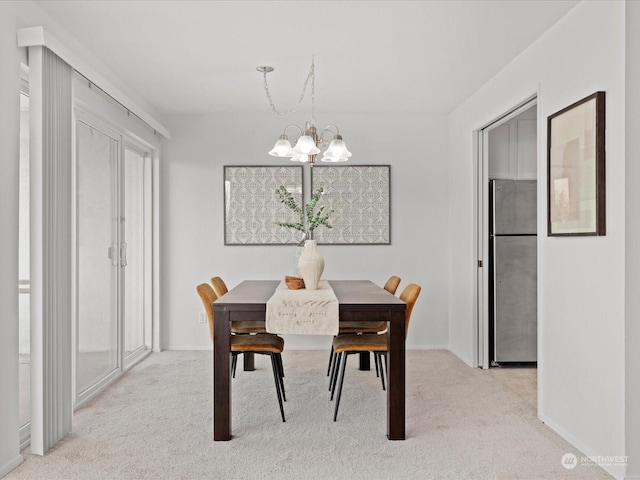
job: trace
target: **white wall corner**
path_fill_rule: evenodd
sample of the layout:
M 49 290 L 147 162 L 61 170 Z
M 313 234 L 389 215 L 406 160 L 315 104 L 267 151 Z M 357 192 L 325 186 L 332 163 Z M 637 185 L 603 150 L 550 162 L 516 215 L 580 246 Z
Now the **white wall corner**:
M 578 457 L 578 464 L 575 469 L 576 477 L 580 479 L 579 468 L 593 468 L 592 463 L 596 463 L 601 468 L 618 480 L 627 480 L 633 477 L 625 476 L 626 466 L 622 463 L 613 464 L 606 462 L 607 457 L 595 452 L 587 445 L 582 442 L 568 431 L 552 420 L 546 417 L 542 413 L 537 416 L 541 421 L 584 454 L 583 457 L 593 460 L 602 459 L 602 461 L 596 461 L 592 462 L 587 459 L 586 466 L 582 458 Z
M 474 361 L 470 358 L 469 357 L 450 345 L 445 348 L 448 350 L 456 356 L 462 361 L 470 367 L 474 368 L 478 367 L 477 362 Z

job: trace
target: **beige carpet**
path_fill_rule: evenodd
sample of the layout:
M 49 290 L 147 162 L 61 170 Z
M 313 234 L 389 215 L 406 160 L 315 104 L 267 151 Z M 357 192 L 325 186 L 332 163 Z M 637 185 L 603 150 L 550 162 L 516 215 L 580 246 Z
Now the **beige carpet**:
M 326 369 L 327 351 L 286 351 L 284 357 L 287 397 L 285 405 L 286 423 L 280 421 L 270 365 L 266 357 L 256 357 L 256 372 L 239 372 L 233 384 L 233 439 L 229 442 L 212 442 L 211 352 L 167 352 L 153 354 L 75 414 L 74 431 L 43 458 L 24 453 L 27 461 L 7 476 L 6 480 L 29 479 L 349 479 L 600 479 L 611 478 L 597 466 L 580 465 L 568 471 L 561 464 L 562 455 L 568 453 L 581 454 L 537 419 L 534 407 L 487 371 L 469 368 L 447 351 L 411 351 L 407 353 L 407 440 L 391 442 L 385 438 L 385 395 L 374 372 L 359 372 L 355 356 L 350 359 L 337 423 L 331 422 L 333 405 L 328 399 Z

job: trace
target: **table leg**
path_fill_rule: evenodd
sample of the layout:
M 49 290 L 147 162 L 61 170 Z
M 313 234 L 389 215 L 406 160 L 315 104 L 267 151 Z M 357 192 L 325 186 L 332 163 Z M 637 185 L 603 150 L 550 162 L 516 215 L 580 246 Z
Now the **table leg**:
M 243 353 L 243 367 L 244 371 L 253 371 L 255 370 L 254 359 L 254 354 L 251 352 L 245 352 L 247 353 Z
M 405 312 L 391 312 L 391 321 L 389 322 L 388 343 L 387 413 L 387 435 L 390 440 L 405 440 Z
M 359 370 L 365 371 L 369 371 L 370 369 L 370 356 L 369 352 L 361 352 L 359 355 Z
M 231 383 L 230 326 L 229 311 L 215 309 L 214 303 L 214 333 L 213 378 L 213 413 L 214 441 L 226 441 L 231 439 Z

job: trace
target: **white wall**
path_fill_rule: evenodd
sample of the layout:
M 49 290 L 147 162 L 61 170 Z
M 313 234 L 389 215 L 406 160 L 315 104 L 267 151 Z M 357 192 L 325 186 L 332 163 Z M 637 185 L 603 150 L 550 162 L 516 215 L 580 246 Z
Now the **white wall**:
M 295 246 L 224 246 L 223 229 L 223 165 L 293 165 L 289 161 L 266 155 L 284 126 L 293 122 L 302 124 L 306 118 L 294 117 L 283 119 L 267 112 L 263 114 L 176 116 L 164 119 L 174 138 L 164 146 L 164 159 L 161 174 L 162 204 L 162 264 L 161 297 L 163 316 L 163 346 L 167 348 L 211 348 L 207 325 L 196 323 L 202 305 L 194 286 L 219 274 L 231 288 L 244 279 L 276 279 L 292 272 Z M 368 278 L 381 285 L 394 273 L 402 278 L 401 288 L 411 282 L 422 284 L 423 290 L 414 311 L 408 341 L 408 348 L 445 348 L 448 343 L 447 280 L 448 271 L 447 212 L 447 126 L 445 116 L 401 115 L 317 115 L 319 126 L 329 122 L 338 124 L 353 156 L 349 164 L 391 164 L 391 246 L 321 246 L 325 261 L 324 279 Z M 329 337 L 288 336 L 286 348 L 329 348 Z M 309 178 L 308 166 L 304 175 Z
M 472 132 L 538 91 L 539 179 L 546 179 L 546 117 L 562 108 L 598 90 L 607 91 L 607 111 L 607 235 L 603 237 L 564 238 L 539 236 L 539 417 L 588 455 L 624 455 L 625 312 L 624 308 L 625 196 L 624 129 L 625 75 L 625 3 L 589 1 L 580 3 L 544 35 L 450 115 L 449 122 L 450 235 L 452 256 L 450 276 L 450 346 L 469 364 L 475 364 L 475 290 L 474 165 Z M 546 186 L 540 181 L 539 212 L 546 212 Z M 539 215 L 539 232 L 546 232 L 546 214 Z M 624 466 L 606 468 L 621 478 Z
M 640 127 L 640 2 L 626 2 L 626 117 L 625 121 L 626 133 L 626 209 L 625 226 L 626 232 L 625 257 L 626 271 L 625 287 L 626 327 L 626 402 L 625 406 L 626 428 L 626 453 L 629 457 L 627 471 L 627 478 L 640 479 L 640 380 L 640 324 L 638 320 L 640 316 L 640 267 L 640 215 L 640 188 L 640 138 L 638 134 Z

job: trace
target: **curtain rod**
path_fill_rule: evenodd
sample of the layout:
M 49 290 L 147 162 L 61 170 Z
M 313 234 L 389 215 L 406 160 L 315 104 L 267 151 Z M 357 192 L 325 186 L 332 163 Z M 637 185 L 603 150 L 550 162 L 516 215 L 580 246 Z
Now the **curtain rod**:
M 99 90 L 112 101 L 117 104 L 121 106 L 126 111 L 128 116 L 133 116 L 140 120 L 143 123 L 153 130 L 154 135 L 158 135 L 158 131 L 151 125 L 125 105 L 115 98 L 89 78 L 81 72 L 75 69 L 74 68 L 75 73 L 76 73 L 87 81 L 89 89 L 97 88 Z

